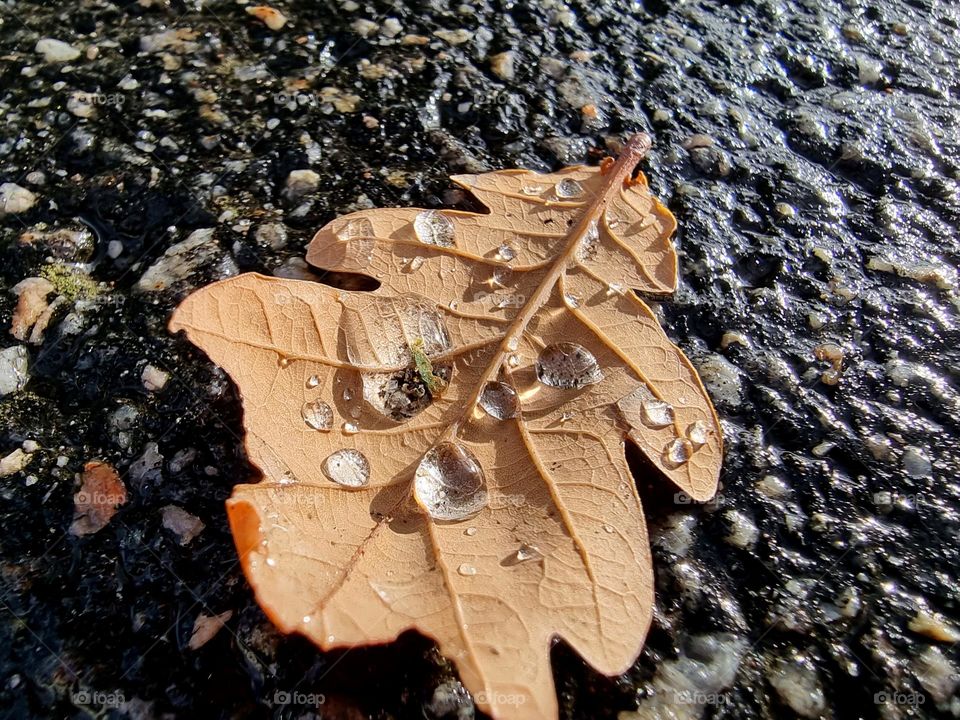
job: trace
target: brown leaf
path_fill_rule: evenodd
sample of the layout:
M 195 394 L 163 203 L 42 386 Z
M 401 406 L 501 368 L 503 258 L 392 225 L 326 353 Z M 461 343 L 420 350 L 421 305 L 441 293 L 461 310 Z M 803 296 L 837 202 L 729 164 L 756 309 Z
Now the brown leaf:
M 126 503 L 127 498 L 126 489 L 116 470 L 109 464 L 97 461 L 90 461 L 85 464 L 81 480 L 81 489 L 74 495 L 75 509 L 74 520 L 69 530 L 72 535 L 80 536 L 95 533 L 105 527 L 116 513 L 118 507 Z
M 635 662 L 650 621 L 654 579 L 641 504 L 624 456 L 624 440 L 631 439 L 655 466 L 695 500 L 709 499 L 715 492 L 721 458 L 721 429 L 702 385 L 687 359 L 665 336 L 648 307 L 626 287 L 664 295 L 677 283 L 673 217 L 650 193 L 642 175 L 632 183 L 629 174 L 648 148 L 649 138 L 637 136 L 611 168 L 573 167 L 551 174 L 512 170 L 453 178 L 491 209 L 488 214 L 410 209 L 367 210 L 336 219 L 318 232 L 308 250 L 308 261 L 329 271 L 367 274 L 381 283 L 374 292 L 347 291 L 309 282 L 244 275 L 198 290 L 179 307 L 171 322 L 232 376 L 244 398 L 247 454 L 266 476 L 257 484 L 237 486 L 228 504 L 229 518 L 246 573 L 263 608 L 282 631 L 303 633 L 323 648 L 387 642 L 411 627 L 437 640 L 481 708 L 495 717 L 548 718 L 558 713 L 548 656 L 552 639 L 561 636 L 601 673 L 621 674 Z

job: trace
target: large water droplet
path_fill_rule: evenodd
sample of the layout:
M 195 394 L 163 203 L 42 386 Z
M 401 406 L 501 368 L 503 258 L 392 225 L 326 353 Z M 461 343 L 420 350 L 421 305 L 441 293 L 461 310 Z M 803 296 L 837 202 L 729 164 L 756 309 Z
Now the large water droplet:
M 425 244 L 443 247 L 454 247 L 455 227 L 453 221 L 445 215 L 435 210 L 426 210 L 419 212 L 414 221 L 414 231 L 418 239 Z
M 314 388 L 318 386 L 321 381 L 319 375 L 312 375 L 307 379 L 306 384 L 306 388 Z
M 473 566 L 466 563 L 463 563 L 458 566 L 458 573 L 463 576 L 472 576 L 477 574 L 477 569 Z
M 319 400 L 305 402 L 302 406 L 301 414 L 304 421 L 308 426 L 316 430 L 323 431 L 328 431 L 332 428 L 333 414 L 331 407 L 326 402 Z
M 603 379 L 603 373 L 594 355 L 587 349 L 577 343 L 564 342 L 547 345 L 540 353 L 536 363 L 537 376 L 543 384 L 553 387 L 568 389 L 576 389 L 599 382 Z
M 631 426 L 636 427 L 640 424 L 653 428 L 662 428 L 672 424 L 674 420 L 674 409 L 672 405 L 657 398 L 646 385 L 640 385 L 637 389 L 620 399 L 617 403 L 618 408 L 626 420 Z
M 706 422 L 702 420 L 698 420 L 688 426 L 687 431 L 687 437 L 695 449 L 707 444 L 709 436 L 709 428 Z
M 496 255 L 497 259 L 507 262 L 512 261 L 516 256 L 516 252 L 508 244 L 503 244 L 499 246 Z
M 322 471 L 332 481 L 347 487 L 362 487 L 368 483 L 370 474 L 369 464 L 365 456 L 359 451 L 352 449 L 341 449 L 328 456 L 322 465 Z
M 460 520 L 475 514 L 484 508 L 488 501 L 484 474 L 475 456 L 465 446 L 452 442 L 446 441 L 438 444 L 424 455 L 415 473 L 415 494 L 418 501 L 435 520 Z
M 340 240 L 347 240 L 360 237 L 374 237 L 374 229 L 372 223 L 368 218 L 361 217 L 350 219 L 344 223 L 336 232 L 336 237 Z
M 500 420 L 510 419 L 516 417 L 518 410 L 518 397 L 514 388 L 506 383 L 494 381 L 486 384 L 479 399 L 479 405 L 490 416 Z
M 348 358 L 357 365 L 402 368 L 388 372 L 365 372 L 361 374 L 363 397 L 379 413 L 397 422 L 412 418 L 430 405 L 436 395 L 450 382 L 453 372 L 453 363 L 438 363 L 430 359 L 450 349 L 451 345 L 443 317 L 434 305 L 416 295 L 368 300 L 364 306 L 345 312 L 344 330 L 347 337 Z
M 547 189 L 545 185 L 539 184 L 530 184 L 522 187 L 522 193 L 527 195 L 534 196 L 540 195 Z
M 693 450 L 691 442 L 685 439 L 677 438 L 668 444 L 665 448 L 663 456 L 664 464 L 669 467 L 674 468 L 684 464 L 690 459 Z
M 558 198 L 567 199 L 579 197 L 585 192 L 582 186 L 578 181 L 571 178 L 564 178 L 557 183 L 555 187 L 555 193 Z

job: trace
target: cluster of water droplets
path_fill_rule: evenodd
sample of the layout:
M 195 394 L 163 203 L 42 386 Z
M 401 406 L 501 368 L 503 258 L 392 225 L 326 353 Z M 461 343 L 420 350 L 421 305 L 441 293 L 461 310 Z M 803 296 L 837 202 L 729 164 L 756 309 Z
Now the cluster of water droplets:
M 676 419 L 675 411 L 673 405 L 658 397 L 647 385 L 641 385 L 636 389 L 618 400 L 617 406 L 623 417 L 631 427 L 645 426 L 657 430 L 675 425 Z M 667 467 L 674 468 L 679 467 L 688 462 L 696 451 L 708 442 L 710 433 L 709 425 L 704 420 L 698 420 L 688 425 L 683 436 L 670 440 L 663 449 L 662 460 Z

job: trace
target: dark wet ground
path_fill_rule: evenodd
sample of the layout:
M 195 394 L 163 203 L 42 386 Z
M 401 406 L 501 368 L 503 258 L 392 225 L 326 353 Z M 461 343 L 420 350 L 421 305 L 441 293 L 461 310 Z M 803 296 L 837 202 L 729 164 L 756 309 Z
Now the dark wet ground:
M 240 402 L 223 374 L 164 325 L 179 297 L 215 278 L 245 270 L 294 275 L 312 231 L 339 213 L 370 206 L 454 204 L 463 200 L 444 179 L 452 172 L 597 162 L 622 136 L 646 129 L 656 141 L 645 171 L 679 220 L 682 288 L 660 308 L 665 328 L 701 368 L 725 424 L 728 446 L 721 498 L 705 507 L 690 505 L 668 488 L 642 488 L 655 532 L 659 607 L 645 652 L 632 671 L 615 680 L 598 676 L 562 646 L 553 655 L 563 718 L 608 718 L 638 708 L 642 718 L 959 717 L 958 440 L 960 345 L 957 316 L 960 11 L 946 2 L 539 3 L 285 3 L 288 25 L 274 32 L 230 2 L 89 2 L 69 5 L 0 1 L 0 180 L 6 187 L 0 272 L 5 289 L 42 274 L 62 297 L 42 337 L 17 341 L 7 332 L 17 297 L 0 294 L 3 348 L 0 361 L 0 457 L 25 468 L 0 476 L 0 706 L 7 717 L 207 717 L 470 718 L 474 709 L 447 664 L 426 641 L 412 635 L 389 647 L 322 655 L 302 640 L 279 638 L 257 608 L 238 566 L 222 508 L 232 486 L 252 473 L 241 452 Z M 91 458 L 109 462 L 122 473 L 130 498 L 104 530 L 83 538 L 69 534 L 77 474 Z M 172 504 L 201 519 L 206 528 L 186 546 L 163 523 L 163 509 Z M 225 628 L 197 651 L 187 647 L 197 615 L 231 612 Z M 173 263 L 160 260 L 165 251 L 203 227 L 216 231 Z M 148 390 L 141 376 L 148 365 L 167 375 L 163 389 Z M 303 187 L 287 188 L 291 170 L 316 171 Z M 79 51 L 41 44 L 41 38 L 58 38 Z

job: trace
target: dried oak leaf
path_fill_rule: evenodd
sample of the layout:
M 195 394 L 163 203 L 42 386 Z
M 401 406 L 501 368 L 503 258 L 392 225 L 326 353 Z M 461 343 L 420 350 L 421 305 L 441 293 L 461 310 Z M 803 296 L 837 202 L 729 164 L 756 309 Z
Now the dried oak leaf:
M 74 497 L 74 519 L 69 529 L 70 533 L 76 536 L 82 536 L 98 532 L 106 526 L 117 512 L 119 507 L 125 504 L 127 500 L 126 489 L 117 471 L 109 464 L 94 460 L 86 463 L 81 478 L 81 487 Z
M 628 437 L 661 472 L 695 500 L 708 500 L 715 492 L 722 452 L 720 427 L 704 388 L 688 360 L 666 337 L 648 306 L 626 287 L 664 295 L 676 287 L 675 220 L 631 171 L 650 146 L 647 136 L 636 136 L 616 161 L 598 168 L 574 167 L 550 174 L 511 170 L 452 178 L 489 208 L 489 213 L 404 209 L 365 210 L 336 219 L 318 232 L 307 251 L 311 264 L 338 273 L 363 273 L 381 282 L 374 292 L 340 290 L 317 283 L 246 274 L 211 285 L 186 299 L 170 321 L 231 375 L 244 399 L 247 454 L 265 476 L 260 483 L 237 485 L 227 511 L 244 568 L 261 606 L 282 631 L 303 633 L 323 648 L 388 642 L 412 628 L 435 639 L 481 707 L 495 717 L 546 718 L 558 714 L 548 654 L 554 637 L 562 637 L 602 674 L 621 674 L 636 660 L 650 622 L 653 594 L 651 557 L 642 508 L 623 450 Z

